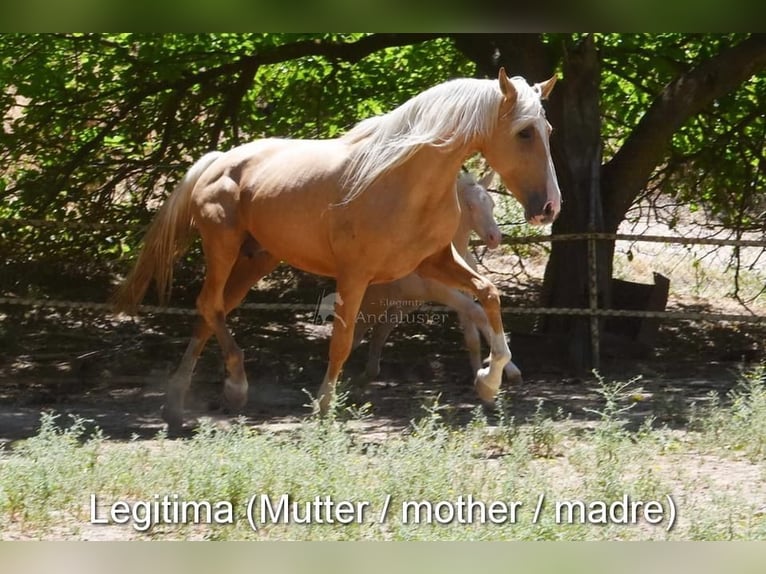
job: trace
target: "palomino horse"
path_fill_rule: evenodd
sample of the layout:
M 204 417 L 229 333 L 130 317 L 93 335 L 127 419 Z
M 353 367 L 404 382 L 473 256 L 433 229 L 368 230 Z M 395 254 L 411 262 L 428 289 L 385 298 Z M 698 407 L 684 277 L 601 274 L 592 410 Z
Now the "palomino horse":
M 362 302 L 356 323 L 353 348 L 357 347 L 365 333 L 372 327 L 366 371 L 366 378 L 371 379 L 379 375 L 381 354 L 387 338 L 403 317 L 427 301 L 440 303 L 456 311 L 458 315 L 473 372 L 477 372 L 482 366 L 479 332 L 489 343 L 491 336 L 490 326 L 486 315 L 481 307 L 465 294 L 436 280 L 422 277 L 415 272 L 393 282 L 373 285 L 369 287 Z M 475 231 L 483 242 L 491 249 L 497 248 L 501 239 L 501 233 L 493 214 L 495 203 L 486 189 L 494 177 L 494 172 L 490 170 L 478 183 L 470 172 L 461 172 L 457 182 L 457 194 L 461 211 L 458 228 L 452 240 L 453 247 L 475 272 L 478 264 L 468 247 L 471 233 Z M 521 373 L 512 361 L 503 368 L 507 378 L 512 381 L 520 381 Z
M 476 372 L 475 387 L 482 401 L 492 402 L 500 387 L 502 370 L 511 358 L 501 321 L 499 292 L 489 281 L 471 269 L 450 244 L 460 219 L 454 182 L 465 158 L 479 151 L 524 208 L 527 220 L 534 225 L 551 222 L 560 211 L 560 194 L 549 149 L 549 127 L 541 103 L 554 86 L 555 78 L 531 87 L 522 77 L 509 78 L 501 68 L 498 80 L 456 79 L 431 87 L 387 114 L 363 120 L 340 138 L 323 140 L 261 139 L 224 152 L 209 153 L 195 163 L 162 207 L 147 232 L 138 261 L 114 297 L 117 310 L 134 311 L 154 277 L 162 301 L 169 295 L 174 261 L 186 247 L 195 227 L 200 236 L 206 265 L 205 281 L 196 302 L 200 317 L 181 363 L 170 379 L 163 416 L 171 429 L 181 426 L 184 400 L 196 361 L 211 333 L 217 336 L 227 370 L 223 396 L 234 411 L 246 405 L 248 386 L 241 352 L 225 323 L 226 314 L 239 304 L 255 281 L 272 271 L 280 261 L 312 273 L 336 278 L 338 296 L 327 370 L 317 395 L 321 412 L 327 412 L 342 368 L 351 349 L 355 319 L 368 285 L 396 280 L 416 270 L 421 275 L 473 294 L 483 307 L 490 324 L 490 362 Z

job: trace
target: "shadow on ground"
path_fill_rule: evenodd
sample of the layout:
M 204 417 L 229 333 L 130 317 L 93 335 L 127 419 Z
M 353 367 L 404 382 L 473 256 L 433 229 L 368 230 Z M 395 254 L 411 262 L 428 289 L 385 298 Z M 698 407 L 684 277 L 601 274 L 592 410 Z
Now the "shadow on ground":
M 11 441 L 33 435 L 39 426 L 40 413 L 48 411 L 90 419 L 112 439 L 152 438 L 165 427 L 159 415 L 166 382 L 187 344 L 193 318 L 173 315 L 147 315 L 134 319 L 118 318 L 86 310 L 56 311 L 7 306 L 0 310 L 0 441 Z M 631 412 L 636 421 L 652 415 L 658 424 L 684 426 L 691 403 L 705 401 L 710 391 L 722 396 L 737 383 L 741 369 L 763 359 L 766 326 L 667 322 L 661 327 L 654 357 L 640 361 L 607 356 L 601 370 L 606 380 L 626 380 L 642 375 L 634 387 L 635 406 Z M 472 388 L 472 378 L 456 317 L 451 313 L 442 326 L 402 325 L 393 333 L 384 354 L 381 376 L 351 398 L 358 403 L 369 403 L 372 416 L 365 424 L 373 432 L 399 431 L 424 414 L 423 406 L 438 397 L 451 421 L 463 425 L 479 404 Z M 245 353 L 251 400 L 242 414 L 253 425 L 291 426 L 310 415 L 311 394 L 317 392 L 325 367 L 331 325 L 314 324 L 314 312 L 304 309 L 296 311 L 242 311 L 233 313 L 230 324 Z M 526 376 L 523 386 L 507 387 L 509 415 L 522 422 L 539 408 L 552 415 L 559 411 L 576 423 L 591 424 L 602 402 L 594 376 L 572 377 L 558 369 L 548 341 L 531 331 L 529 319 L 506 318 L 515 360 Z M 199 362 L 187 406 L 190 429 L 202 416 L 231 420 L 219 407 L 223 369 L 217 346 L 211 342 Z M 251 300 L 315 302 L 318 293 L 332 289 L 332 283 L 299 275 L 288 289 L 273 287 L 254 292 Z M 358 379 L 364 367 L 367 349 L 364 343 L 351 357 L 345 372 L 347 378 Z

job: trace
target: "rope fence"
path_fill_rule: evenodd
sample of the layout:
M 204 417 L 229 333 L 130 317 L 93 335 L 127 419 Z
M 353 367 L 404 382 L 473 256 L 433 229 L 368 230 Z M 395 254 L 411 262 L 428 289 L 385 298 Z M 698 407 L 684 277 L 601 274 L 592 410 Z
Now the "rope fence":
M 550 315 L 586 316 L 591 319 L 591 349 L 594 366 L 598 368 L 599 348 L 599 333 L 598 318 L 615 317 L 628 317 L 715 322 L 738 322 L 756 324 L 766 324 L 766 316 L 751 314 L 714 313 L 687 311 L 651 311 L 597 308 L 598 291 L 595 278 L 597 271 L 593 247 L 596 241 L 622 241 L 676 244 L 766 248 L 766 240 L 756 239 L 724 239 L 708 237 L 689 237 L 658 235 L 618 234 L 595 232 L 550 235 L 505 236 L 502 243 L 510 246 L 546 243 L 557 241 L 588 241 L 590 245 L 588 252 L 589 280 L 589 308 L 506 307 L 501 308 L 504 314 L 545 316 Z M 140 225 L 88 222 L 77 220 L 61 221 L 40 219 L 0 218 L 0 227 L 10 226 L 57 227 L 72 229 L 119 231 L 139 231 L 146 226 Z M 110 314 L 114 312 L 110 303 L 15 297 L 0 297 L 0 305 L 46 308 L 85 309 Z M 317 311 L 318 303 L 246 303 L 239 306 L 238 310 L 246 312 L 294 311 L 301 312 Z M 196 309 L 149 305 L 139 306 L 141 313 L 196 316 Z M 447 308 L 439 306 L 423 306 L 424 310 L 441 311 Z
M 701 321 L 739 322 L 759 324 L 766 324 L 766 317 L 753 314 L 728 314 L 686 311 L 651 311 L 612 309 L 525 307 L 506 307 L 501 308 L 502 313 L 513 315 L 543 315 L 650 318 Z M 38 308 L 78 309 L 104 312 L 110 314 L 114 313 L 112 304 L 95 302 L 15 297 L 0 297 L 0 305 L 19 306 Z M 244 303 L 236 308 L 240 311 L 276 312 L 283 311 L 309 312 L 317 310 L 317 304 L 301 303 Z M 190 308 L 149 305 L 138 306 L 138 313 L 196 316 L 196 309 Z M 449 307 L 434 305 L 425 305 L 420 308 L 425 311 L 448 311 Z
M 766 240 L 734 239 L 725 239 L 697 237 L 689 237 L 654 235 L 624 234 L 617 234 L 597 232 L 514 237 L 504 237 L 502 243 L 508 245 L 520 245 L 542 243 L 557 241 L 588 240 L 598 240 L 664 243 L 695 245 L 730 246 L 741 247 L 757 247 L 766 248 Z
M 630 234 L 594 232 L 549 235 L 518 236 L 504 236 L 501 244 L 510 245 L 521 245 L 543 243 L 558 241 L 587 240 L 599 240 L 665 243 L 697 245 L 725 246 L 744 247 L 757 247 L 766 248 L 766 240 L 742 239 L 721 239 L 717 238 Z M 90 230 L 125 231 L 141 231 L 148 225 L 106 223 L 107 222 L 86 222 L 79 220 L 61 220 L 6 218 L 0 218 L 0 226 L 37 227 L 58 227 L 72 229 L 76 228 Z M 474 240 L 473 244 L 479 245 L 480 241 Z

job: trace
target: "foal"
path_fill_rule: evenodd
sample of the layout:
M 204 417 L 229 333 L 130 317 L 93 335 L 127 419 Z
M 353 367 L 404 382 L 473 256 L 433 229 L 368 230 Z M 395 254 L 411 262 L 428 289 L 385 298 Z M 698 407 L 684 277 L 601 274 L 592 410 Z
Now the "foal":
M 388 336 L 398 324 L 392 317 L 403 317 L 427 301 L 440 303 L 456 311 L 458 315 L 473 372 L 478 371 L 482 365 L 479 331 L 489 343 L 491 335 L 491 329 L 485 312 L 472 298 L 459 290 L 432 279 L 423 277 L 417 273 L 413 273 L 390 283 L 370 285 L 362 302 L 355 326 L 354 349 L 360 344 L 363 337 L 370 328 L 369 320 L 374 319 L 365 376 L 371 380 L 379 374 L 381 354 Z M 474 230 L 490 249 L 497 248 L 501 239 L 501 232 L 493 216 L 494 202 L 486 189 L 496 174 L 491 169 L 478 183 L 469 172 L 461 172 L 457 181 L 457 194 L 461 212 L 459 225 L 451 243 L 473 270 L 477 270 L 477 263 L 469 249 L 469 237 Z M 507 379 L 520 383 L 521 373 L 513 363 L 509 362 L 504 369 Z

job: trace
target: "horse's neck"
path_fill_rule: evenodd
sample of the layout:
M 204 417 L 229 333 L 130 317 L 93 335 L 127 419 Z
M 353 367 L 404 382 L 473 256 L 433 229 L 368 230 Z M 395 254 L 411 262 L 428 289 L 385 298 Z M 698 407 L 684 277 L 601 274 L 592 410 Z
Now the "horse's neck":
M 453 244 L 457 252 L 472 269 L 476 270 L 478 266 L 478 263 L 472 252 L 469 250 L 470 228 L 465 235 L 460 237 L 456 234 Z
M 472 231 L 470 223 L 470 219 L 467 211 L 467 207 L 461 202 L 461 214 L 459 226 L 453 238 L 453 244 L 458 252 L 465 258 L 467 252 Z
M 460 255 L 466 258 L 471 231 L 470 218 L 461 198 L 461 190 L 456 190 L 455 181 L 465 159 L 478 149 L 473 142 L 468 142 L 463 145 L 446 148 L 431 146 L 425 146 L 417 151 L 411 158 L 393 171 L 397 172 L 395 189 L 403 190 L 418 189 L 415 193 L 409 192 L 408 203 L 411 209 L 420 209 L 430 214 L 440 211 L 442 215 L 460 204 L 460 214 L 455 213 L 455 220 L 458 224 L 452 236 L 452 241 Z M 458 197 L 454 198 L 457 191 Z
M 469 245 L 472 229 L 466 205 L 460 196 L 461 217 L 459 225 L 452 242 L 455 249 L 460 255 L 469 265 L 472 269 L 477 270 L 478 263 L 473 255 L 469 250 Z M 458 190 L 459 195 L 462 192 Z
M 455 180 L 465 158 L 475 150 L 469 143 L 459 147 L 443 148 L 432 146 L 425 146 L 414 153 L 412 157 L 392 171 L 395 175 L 396 187 L 410 194 L 411 206 L 442 208 L 449 205 L 456 205 L 455 196 Z M 416 189 L 416 193 L 411 193 L 411 189 Z

